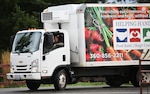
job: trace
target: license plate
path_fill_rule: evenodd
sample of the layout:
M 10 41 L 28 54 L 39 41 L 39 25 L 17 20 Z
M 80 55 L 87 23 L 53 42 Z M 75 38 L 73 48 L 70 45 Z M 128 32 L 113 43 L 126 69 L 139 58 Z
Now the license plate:
M 15 75 L 15 80 L 20 80 L 21 79 L 19 75 Z

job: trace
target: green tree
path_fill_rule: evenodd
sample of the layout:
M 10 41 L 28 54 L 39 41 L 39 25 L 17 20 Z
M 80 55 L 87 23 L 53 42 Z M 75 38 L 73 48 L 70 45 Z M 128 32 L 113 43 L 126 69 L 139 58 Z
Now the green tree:
M 15 5 L 16 4 L 18 0 L 0 0 L 0 50 L 5 49 L 7 49 L 9 44 L 9 36 L 13 34 L 12 28 L 13 26 L 13 22 L 12 24 L 11 19 L 12 15 L 11 14 L 14 9 L 13 5 Z
M 50 3 L 45 0 L 0 0 L 0 50 L 5 50 L 9 48 L 9 37 L 14 34 L 19 30 L 26 29 L 30 27 L 34 27 L 39 28 L 37 27 L 42 27 L 42 25 L 40 19 L 40 12 L 46 7 L 50 6 Z
M 27 13 L 24 11 L 22 11 L 18 5 L 15 6 L 15 10 L 16 11 L 12 12 L 12 19 L 11 19 L 14 26 L 13 27 L 13 31 L 17 31 L 22 29 L 26 29 L 31 27 L 35 27 L 33 28 L 38 27 L 38 21 L 36 17 L 32 15 L 29 15 L 29 13 Z

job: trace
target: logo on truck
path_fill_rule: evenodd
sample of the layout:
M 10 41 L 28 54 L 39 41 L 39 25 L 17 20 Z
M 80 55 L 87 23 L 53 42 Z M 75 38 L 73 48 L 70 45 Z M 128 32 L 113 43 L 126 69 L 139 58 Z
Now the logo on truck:
M 116 37 L 116 41 L 119 42 L 127 42 L 127 35 L 128 37 L 127 33 L 127 29 L 116 29 L 116 34 L 117 32 Z
M 132 28 L 128 29 L 130 30 L 130 35 L 129 33 L 130 38 L 130 42 L 140 42 L 141 40 L 141 35 L 140 28 Z
M 143 31 L 143 41 L 146 42 L 150 42 L 150 28 L 144 28 Z

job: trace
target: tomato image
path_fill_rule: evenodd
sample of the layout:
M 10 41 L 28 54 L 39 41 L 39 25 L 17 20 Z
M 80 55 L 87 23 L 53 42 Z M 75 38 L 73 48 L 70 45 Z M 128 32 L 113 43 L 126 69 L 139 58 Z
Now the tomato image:
M 90 61 L 90 54 L 88 53 L 86 53 L 86 61 Z
M 92 40 L 95 41 L 99 42 L 102 41 L 102 37 L 100 35 L 97 30 L 94 30 L 92 33 Z
M 89 39 L 91 35 L 91 34 L 90 30 L 86 27 L 85 28 L 85 39 L 88 40 L 89 40 Z
M 90 48 L 92 52 L 97 52 L 99 47 L 99 45 L 97 44 L 90 44 Z

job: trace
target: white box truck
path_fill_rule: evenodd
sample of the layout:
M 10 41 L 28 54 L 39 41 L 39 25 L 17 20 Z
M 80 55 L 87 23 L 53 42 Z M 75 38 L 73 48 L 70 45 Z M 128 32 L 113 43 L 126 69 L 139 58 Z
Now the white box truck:
M 99 77 L 104 77 L 107 84 L 111 86 L 119 86 L 125 83 L 131 82 L 134 86 L 139 86 L 139 78 L 138 74 L 139 66 L 139 59 L 150 59 L 150 9 L 150 4 L 125 4 L 127 5 L 119 4 L 70 4 L 66 5 L 55 6 L 49 7 L 41 13 L 41 21 L 42 19 L 44 29 L 27 30 L 23 30 L 16 33 L 13 43 L 12 48 L 10 62 L 11 68 L 11 72 L 7 74 L 7 79 L 18 80 L 25 80 L 27 87 L 31 90 L 37 90 L 41 84 L 54 84 L 55 89 L 60 90 L 65 89 L 66 84 L 78 82 L 79 79 L 83 77 L 86 78 L 86 77 L 92 81 L 95 81 L 94 78 Z M 149 61 L 141 63 L 144 68 L 150 68 L 150 62 Z

